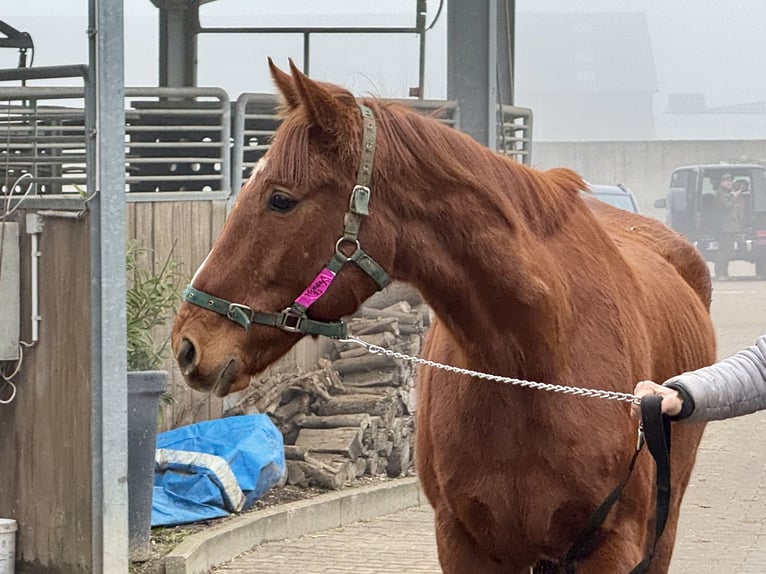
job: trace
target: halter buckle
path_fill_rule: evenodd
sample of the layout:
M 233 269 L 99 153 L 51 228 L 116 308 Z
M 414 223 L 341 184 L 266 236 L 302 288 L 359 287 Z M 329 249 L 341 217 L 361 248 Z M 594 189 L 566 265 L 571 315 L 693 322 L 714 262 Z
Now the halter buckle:
M 349 210 L 353 213 L 365 216 L 369 215 L 368 207 L 370 198 L 371 191 L 369 187 L 365 185 L 358 184 L 354 186 L 350 199 Z
M 237 312 L 242 313 L 247 318 L 247 322 L 250 323 L 252 319 L 253 312 L 251 308 L 245 305 L 236 303 L 229 303 L 229 305 L 226 313 L 226 317 L 236 322 L 239 322 L 237 318 Z

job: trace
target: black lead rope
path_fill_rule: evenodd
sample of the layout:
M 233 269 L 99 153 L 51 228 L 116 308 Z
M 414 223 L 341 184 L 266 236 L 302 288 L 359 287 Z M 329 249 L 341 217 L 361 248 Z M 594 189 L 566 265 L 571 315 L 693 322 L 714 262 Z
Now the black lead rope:
M 669 419 L 661 413 L 661 396 L 646 396 L 641 399 L 641 423 L 643 431 L 643 438 L 656 464 L 656 515 L 654 539 L 643 560 L 631 570 L 629 574 L 643 574 L 648 571 L 657 543 L 663 532 L 668 517 L 670 500 L 670 445 L 671 431 Z M 583 530 L 575 541 L 558 571 L 562 574 L 575 574 L 578 563 L 585 558 L 594 550 L 597 541 L 595 535 L 615 503 L 619 498 L 631 475 L 643 442 L 638 445 L 629 465 L 628 471 L 623 479 L 592 514 Z
M 636 566 L 631 570 L 630 574 L 642 574 L 648 571 L 653 556 L 659 539 L 664 531 L 669 512 L 671 492 L 670 475 L 670 464 L 671 428 L 669 418 L 661 413 L 662 396 L 644 396 L 641 401 L 641 416 L 646 444 L 656 463 L 656 516 L 654 540 L 641 563 Z
M 633 470 L 637 458 L 642 448 L 638 447 L 636 450 L 629 465 L 628 471 L 623 479 L 618 485 L 606 498 L 602 503 L 591 515 L 586 525 L 572 546 L 566 557 L 563 565 L 559 571 L 563 574 L 575 574 L 578 563 L 585 558 L 594 550 L 597 541 L 595 534 L 603 523 L 615 502 L 618 500 Z

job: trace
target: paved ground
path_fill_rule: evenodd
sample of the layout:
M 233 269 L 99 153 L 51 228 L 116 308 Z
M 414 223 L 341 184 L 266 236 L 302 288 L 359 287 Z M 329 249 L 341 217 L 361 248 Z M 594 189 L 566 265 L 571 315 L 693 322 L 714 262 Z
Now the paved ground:
M 684 503 L 671 574 L 702 572 L 713 574 L 762 574 L 766 572 L 766 411 L 742 418 L 712 423 L 708 426 L 701 445 L 696 466 Z M 744 281 L 714 283 L 713 316 L 718 336 L 719 356 L 723 357 L 753 343 L 756 337 L 766 331 L 766 282 Z M 741 263 L 732 265 L 733 273 L 752 273 L 751 266 Z
M 738 419 L 709 425 L 699 453 L 697 465 L 684 503 L 671 574 L 703 573 L 708 574 L 766 574 L 766 412 Z M 429 507 L 418 507 L 381 518 L 292 540 L 265 544 L 218 568 L 216 572 L 231 574 L 261 573 L 265 574 L 396 573 L 426 574 L 440 572 L 436 556 L 431 513 Z M 724 356 L 752 343 L 766 328 L 766 282 L 733 281 L 715 284 L 713 314 L 719 338 L 719 355 Z M 745 265 L 732 271 L 748 272 Z
M 343 573 L 366 574 L 393 573 L 441 573 L 436 555 L 432 513 L 429 506 L 420 506 L 370 521 L 357 523 L 352 526 L 330 530 L 296 539 L 265 544 L 216 569 L 217 574 L 282 574 Z

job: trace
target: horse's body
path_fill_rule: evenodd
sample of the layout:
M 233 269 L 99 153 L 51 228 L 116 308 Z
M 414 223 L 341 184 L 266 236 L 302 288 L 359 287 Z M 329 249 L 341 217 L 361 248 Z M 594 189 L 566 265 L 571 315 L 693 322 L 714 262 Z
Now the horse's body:
M 424 354 L 429 359 L 479 371 L 542 382 L 627 392 L 641 379 L 662 380 L 679 372 L 709 364 L 714 358 L 714 336 L 709 317 L 710 281 L 705 263 L 688 243 L 658 222 L 580 196 L 583 180 L 567 170 L 534 171 L 491 152 L 464 135 L 398 106 L 369 99 L 378 127 L 369 216 L 360 227 L 359 243 L 392 277 L 416 286 L 439 318 L 431 326 Z M 485 381 L 427 368 L 420 372 L 416 455 L 418 475 L 435 512 L 439 555 L 444 572 L 522 573 L 541 560 L 560 562 L 591 513 L 624 476 L 635 447 L 637 425 L 627 403 L 561 395 Z M 272 67 L 273 76 L 287 103 L 287 112 L 262 171 L 247 183 L 210 256 L 193 281 L 196 289 L 261 310 L 276 312 L 292 302 L 332 254 L 357 171 L 362 143 L 361 119 L 352 95 L 337 87 L 313 82 L 294 69 L 291 77 Z M 184 304 L 174 325 L 173 348 L 190 385 L 222 395 L 246 387 L 251 377 L 276 360 L 301 337 L 259 324 L 247 330 L 205 309 Z M 642 559 L 653 535 L 653 462 L 642 452 L 628 486 L 599 531 L 595 550 L 579 564 L 578 573 L 626 573 Z M 680 504 L 704 428 L 680 424 L 674 428 L 672 451 L 672 499 L 669 520 L 652 562 L 652 573 L 668 570 Z M 330 321 L 351 313 L 376 290 L 370 278 L 353 266 L 342 270 L 328 291 L 311 309 L 312 318 Z

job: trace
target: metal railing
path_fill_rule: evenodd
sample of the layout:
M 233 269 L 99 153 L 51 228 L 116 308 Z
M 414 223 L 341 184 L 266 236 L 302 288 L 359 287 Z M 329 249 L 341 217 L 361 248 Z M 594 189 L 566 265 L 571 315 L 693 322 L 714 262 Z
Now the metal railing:
M 505 154 L 526 165 L 531 165 L 532 151 L 532 138 L 533 118 L 532 109 L 508 105 L 501 105 L 499 111 L 499 127 L 497 139 L 497 150 L 501 153 Z
M 273 136 L 281 121 L 277 116 L 279 101 L 278 95 L 272 94 L 242 93 L 234 104 L 233 122 L 232 177 L 231 187 L 235 195 L 249 177 L 254 166 L 270 147 Z M 414 99 L 387 99 L 386 101 L 401 103 L 422 114 L 432 116 L 444 124 L 459 129 L 459 108 L 455 101 Z
M 218 88 L 142 88 L 127 87 L 126 92 L 126 178 L 129 201 L 197 199 L 225 199 L 231 193 L 230 156 L 230 103 L 226 91 Z
M 231 193 L 230 144 L 231 108 L 226 92 L 216 88 L 180 88 L 132 87 L 125 89 L 126 111 L 125 173 L 127 201 L 154 201 L 188 199 L 225 199 Z M 86 176 L 87 164 L 84 93 L 81 88 L 59 87 L 0 87 L 0 186 L 7 188 L 24 174 L 30 174 L 34 195 L 47 195 L 73 193 L 88 194 Z
M 280 99 L 274 94 L 243 93 L 232 106 L 225 91 L 217 88 L 183 88 L 127 87 L 125 91 L 125 155 L 126 197 L 128 201 L 161 201 L 226 199 L 237 193 L 257 162 L 266 152 L 281 121 L 277 114 Z M 84 92 L 80 87 L 0 87 L 0 186 L 10 186 L 20 175 L 29 174 L 35 196 L 73 193 L 88 196 L 86 176 L 88 135 L 85 128 Z M 498 149 L 524 163 L 530 163 L 532 112 L 525 108 L 502 106 L 503 125 L 498 138 Z M 460 129 L 459 107 L 453 100 L 391 99 L 455 128 Z
M 0 88 L 0 171 L 0 184 L 5 192 L 21 175 L 31 174 L 31 181 L 37 194 L 57 194 L 86 188 L 87 147 L 84 109 L 57 105 L 60 100 L 84 100 L 83 88 L 63 87 L 54 89 L 34 87 L 15 87 L 11 88 Z M 17 193 L 22 190 L 16 189 L 12 193 Z
M 272 138 L 281 121 L 277 116 L 277 110 L 280 102 L 279 97 L 275 94 L 243 93 L 237 99 L 234 105 L 233 122 L 233 145 L 232 149 L 231 188 L 236 195 L 244 183 L 249 178 L 253 168 L 270 147 Z

